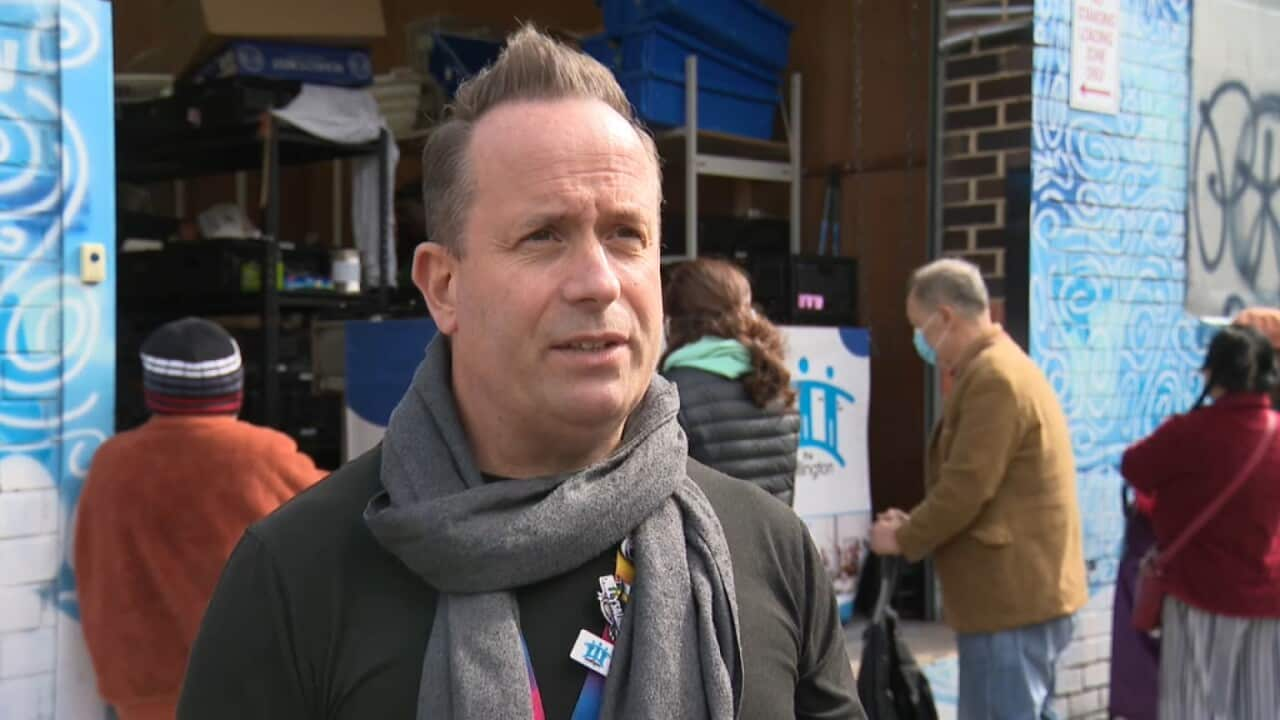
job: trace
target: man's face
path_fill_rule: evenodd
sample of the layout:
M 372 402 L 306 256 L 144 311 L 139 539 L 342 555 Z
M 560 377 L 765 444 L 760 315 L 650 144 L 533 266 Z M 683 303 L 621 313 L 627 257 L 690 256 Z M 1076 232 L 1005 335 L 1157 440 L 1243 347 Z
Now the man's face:
M 475 126 L 468 150 L 472 200 L 463 225 L 461 258 L 447 257 L 451 273 L 444 307 L 432 307 L 433 317 L 452 341 L 454 390 L 465 405 L 499 420 L 505 430 L 526 438 L 620 427 L 644 395 L 655 370 L 661 342 L 663 316 L 659 272 L 659 185 L 657 169 L 634 129 L 617 113 L 599 101 L 570 99 L 513 103 L 490 110 Z

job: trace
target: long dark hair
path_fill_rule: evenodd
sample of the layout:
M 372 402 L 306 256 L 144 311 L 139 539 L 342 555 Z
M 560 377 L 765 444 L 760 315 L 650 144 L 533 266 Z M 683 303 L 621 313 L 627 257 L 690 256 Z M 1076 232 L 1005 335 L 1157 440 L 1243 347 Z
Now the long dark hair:
M 1222 329 L 1211 340 L 1202 369 L 1208 372 L 1204 390 L 1195 406 L 1200 407 L 1213 388 L 1220 387 L 1227 393 L 1271 393 L 1280 382 L 1280 369 L 1277 369 L 1275 352 L 1267 338 L 1254 328 L 1240 325 L 1232 325 Z
M 668 322 L 668 347 L 662 362 L 674 351 L 707 336 L 738 340 L 751 355 L 752 370 L 742 381 L 753 401 L 759 407 L 793 408 L 796 394 L 790 383 L 790 374 L 785 362 L 785 345 L 780 331 L 752 307 L 750 283 L 745 273 L 737 266 L 727 261 L 709 258 L 700 258 L 673 266 L 664 284 L 664 307 Z

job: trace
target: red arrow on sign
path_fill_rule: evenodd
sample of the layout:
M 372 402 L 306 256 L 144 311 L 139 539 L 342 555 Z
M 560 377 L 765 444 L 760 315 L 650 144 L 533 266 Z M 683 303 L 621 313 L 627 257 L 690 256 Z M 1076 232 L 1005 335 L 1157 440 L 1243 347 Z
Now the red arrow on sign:
M 1112 93 L 1106 90 L 1095 88 L 1082 84 L 1080 88 L 1082 94 L 1087 95 L 1095 95 L 1103 97 L 1110 97 Z

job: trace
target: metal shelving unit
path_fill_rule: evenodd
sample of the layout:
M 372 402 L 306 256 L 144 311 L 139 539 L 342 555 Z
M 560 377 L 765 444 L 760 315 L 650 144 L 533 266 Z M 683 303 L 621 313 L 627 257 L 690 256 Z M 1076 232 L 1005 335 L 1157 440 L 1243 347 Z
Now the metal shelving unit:
M 768 141 L 707 131 L 689 131 L 698 127 L 698 106 L 697 55 L 688 55 L 685 61 L 685 126 L 659 135 L 658 140 L 663 144 L 675 141 L 682 145 L 685 182 L 685 254 L 663 256 L 664 263 L 696 258 L 698 254 L 697 222 L 698 218 L 698 178 L 704 176 L 763 181 L 788 184 L 790 192 L 790 213 L 789 252 L 796 255 L 801 249 L 800 229 L 802 172 L 801 153 L 801 115 L 802 81 L 800 73 L 793 73 L 790 78 L 789 105 L 783 115 L 787 138 L 785 142 Z M 703 146 L 712 151 L 704 153 Z
M 263 269 L 263 356 L 261 360 L 264 383 L 264 414 L 267 424 L 275 426 L 279 420 L 279 386 L 277 369 L 279 365 L 279 327 L 282 295 L 277 289 L 275 280 L 280 262 L 280 249 L 279 238 L 281 143 L 278 139 L 284 126 L 272 114 L 266 118 L 265 142 L 268 156 L 266 164 L 266 216 L 264 240 L 266 256 Z M 378 272 L 377 307 L 385 312 L 389 301 L 389 289 L 386 275 L 388 196 L 387 179 L 388 175 L 386 145 L 393 141 L 388 131 L 383 128 L 377 141 L 361 146 L 365 153 L 374 152 L 378 159 L 379 194 L 378 239 Z M 302 134 L 313 142 L 320 142 L 333 152 L 342 146 L 313 139 Z
M 263 384 L 263 422 L 275 428 L 280 420 L 279 352 L 281 310 L 306 311 L 349 306 L 355 299 L 335 294 L 329 299 L 318 293 L 280 291 L 275 281 L 281 260 L 280 227 L 280 171 L 283 166 L 312 163 L 376 153 L 379 161 L 380 205 L 378 224 L 380 281 L 376 296 L 376 310 L 385 311 L 389 303 L 389 287 L 385 276 L 388 203 L 386 144 L 394 141 L 384 129 L 377 140 L 359 145 L 344 145 L 320 139 L 283 123 L 268 112 L 259 124 L 168 135 L 130 134 L 128 128 L 117 125 L 117 174 L 120 179 L 137 182 L 170 180 L 195 176 L 257 170 L 263 171 L 265 218 L 262 241 L 263 260 L 260 302 L 216 302 L 224 298 L 212 298 L 207 310 L 233 309 L 247 312 L 253 310 L 262 317 L 263 349 L 260 361 Z

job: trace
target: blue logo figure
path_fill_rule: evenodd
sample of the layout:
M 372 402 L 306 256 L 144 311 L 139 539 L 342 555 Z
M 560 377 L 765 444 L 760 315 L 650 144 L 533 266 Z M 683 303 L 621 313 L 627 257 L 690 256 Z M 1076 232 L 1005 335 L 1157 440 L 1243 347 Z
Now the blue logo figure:
M 838 417 L 840 400 L 855 402 L 854 396 L 833 384 L 819 380 L 800 379 L 793 382 L 798 394 L 798 408 L 802 423 L 800 432 L 799 447 L 813 447 L 824 451 L 831 455 L 842 468 L 846 464 L 839 451 Z M 824 413 L 822 420 L 823 431 L 821 437 L 816 435 L 814 429 L 815 424 L 813 411 L 814 394 L 822 394 Z M 808 374 L 810 364 L 807 357 L 802 357 L 797 364 L 801 374 Z M 828 380 L 834 379 L 834 368 L 828 365 L 825 373 Z
M 592 640 L 585 645 L 584 661 L 598 668 L 603 669 L 608 663 L 610 658 L 611 652 L 608 646 L 598 641 Z

